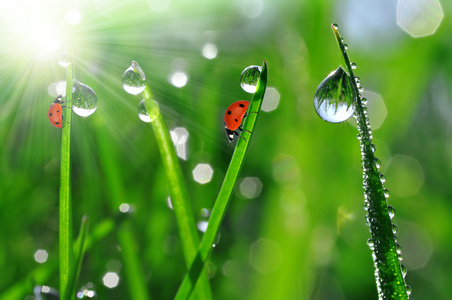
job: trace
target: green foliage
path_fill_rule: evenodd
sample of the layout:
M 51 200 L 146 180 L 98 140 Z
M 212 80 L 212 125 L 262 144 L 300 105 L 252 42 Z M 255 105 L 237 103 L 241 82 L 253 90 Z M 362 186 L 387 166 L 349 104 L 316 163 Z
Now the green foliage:
M 233 153 L 224 134 L 223 117 L 226 109 L 233 101 L 250 98 L 240 87 L 237 79 L 245 66 L 259 64 L 264 57 L 270 66 L 267 97 L 273 87 L 281 97 L 276 110 L 260 113 L 238 181 L 235 187 L 214 248 L 206 263 L 214 299 L 378 299 L 371 251 L 365 242 L 370 234 L 364 220 L 361 155 L 357 146 L 355 125 L 348 122 L 334 125 L 321 121 L 313 109 L 314 91 L 324 77 L 337 67 L 338 53 L 329 26 L 334 18 L 341 26 L 341 34 L 350 45 L 349 54 L 358 63 L 356 71 L 365 89 L 381 96 L 382 102 L 368 98 L 368 112 L 382 172 L 387 176 L 385 186 L 392 192 L 387 202 L 398 209 L 393 221 L 398 225 L 397 239 L 403 250 L 403 262 L 408 268 L 407 280 L 416 299 L 451 299 L 452 292 L 447 288 L 452 276 L 447 270 L 452 250 L 450 221 L 452 188 L 450 128 L 452 68 L 449 21 L 445 17 L 433 36 L 414 39 L 397 26 L 395 7 L 375 5 L 391 9 L 375 27 L 368 16 L 379 11 L 365 2 L 353 2 L 358 10 L 350 9 L 350 4 L 330 1 L 262 1 L 262 11 L 245 9 L 246 1 L 171 1 L 168 10 L 153 11 L 146 1 L 80 1 L 76 8 L 56 3 L 51 8 L 42 3 L 14 10 L 18 12 L 33 9 L 32 27 L 5 7 L 1 19 L 0 114 L 0 299 L 22 299 L 32 294 L 34 285 L 46 285 L 59 289 L 58 248 L 61 131 L 48 123 L 47 112 L 56 95 L 53 85 L 66 79 L 66 71 L 57 64 L 57 56 L 70 45 L 75 58 L 76 79 L 90 86 L 98 96 L 98 110 L 88 118 L 71 117 L 72 208 L 75 232 L 79 232 L 79 221 L 85 213 L 91 221 L 86 250 L 76 290 L 92 282 L 99 299 L 135 299 L 136 286 L 153 299 L 172 299 L 187 271 L 175 213 L 167 204 L 169 193 L 167 177 L 152 127 L 140 121 L 136 113 L 140 98 L 126 95 L 121 86 L 121 75 L 133 59 L 141 63 L 169 130 L 182 126 L 188 131 L 187 160 L 178 160 L 186 187 L 195 224 L 210 221 L 199 211 L 213 208 Z M 53 52 L 33 45 L 41 35 L 28 36 L 26 31 L 10 30 L 15 23 L 31 30 L 53 25 L 61 37 L 61 48 Z M 209 163 L 214 170 L 212 181 L 202 185 L 193 180 L 192 171 L 198 163 Z M 262 186 L 250 197 L 244 196 L 244 178 L 258 178 Z M 118 286 L 112 289 L 103 286 L 102 278 L 108 272 L 117 272 L 120 278 Z M 187 85 L 177 89 L 169 80 L 176 70 L 188 75 Z M 410 158 L 421 171 L 416 175 L 407 167 L 395 167 L 400 156 Z M 83 17 L 77 26 L 65 22 L 68 9 L 78 9 Z M 217 57 L 206 59 L 201 51 L 208 42 L 218 47 Z M 381 127 L 375 126 L 374 103 L 383 104 Z M 33 259 L 38 248 L 48 251 L 48 260 L 41 264 Z M 132 209 L 130 213 L 117 215 L 120 203 L 128 203 Z M 121 232 L 131 235 L 123 239 L 135 241 L 128 251 L 122 244 Z M 451 2 L 441 1 L 446 16 L 450 15 Z M 245 13 L 261 11 L 261 15 L 249 19 Z

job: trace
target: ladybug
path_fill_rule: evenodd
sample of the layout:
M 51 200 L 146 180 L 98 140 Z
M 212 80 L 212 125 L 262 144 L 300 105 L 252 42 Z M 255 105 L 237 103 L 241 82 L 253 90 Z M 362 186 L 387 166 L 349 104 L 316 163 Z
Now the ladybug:
M 51 124 L 58 128 L 62 128 L 62 117 L 63 117 L 62 113 L 62 109 L 61 102 L 62 97 L 60 94 L 54 101 L 50 107 L 48 113 L 48 117 Z
M 246 131 L 251 132 L 247 130 L 243 130 L 243 125 L 241 125 L 242 119 L 247 116 L 246 112 L 249 105 L 249 101 L 240 100 L 231 104 L 227 109 L 225 113 L 224 120 L 226 134 L 229 142 L 232 143 L 234 139 L 234 135 L 244 139 L 236 130 L 238 129 L 241 131 Z

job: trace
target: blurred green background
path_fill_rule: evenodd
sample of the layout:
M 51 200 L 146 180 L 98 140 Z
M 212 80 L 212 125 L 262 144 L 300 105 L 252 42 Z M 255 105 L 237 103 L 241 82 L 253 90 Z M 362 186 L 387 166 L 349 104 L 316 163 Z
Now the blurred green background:
M 58 208 L 60 145 L 61 131 L 50 125 L 46 114 L 65 77 L 65 70 L 58 65 L 58 55 L 70 47 L 75 59 L 75 79 L 93 88 L 98 98 L 98 110 L 89 118 L 72 117 L 72 174 L 75 234 L 84 214 L 88 215 L 91 229 L 119 214 L 118 202 L 129 203 L 134 211 L 129 225 L 152 299 L 172 299 L 185 271 L 173 212 L 168 206 L 166 181 L 151 126 L 138 120 L 137 107 L 141 97 L 128 95 L 121 87 L 121 76 L 135 59 L 145 72 L 170 130 L 183 126 L 189 134 L 185 147 L 187 160 L 180 159 L 194 213 L 201 229 L 208 219 L 204 211 L 212 208 L 233 151 L 224 134 L 223 113 L 233 101 L 252 98 L 239 85 L 239 75 L 245 67 L 269 62 L 268 101 L 280 100 L 275 110 L 260 114 L 242 173 L 209 264 L 214 299 L 377 299 L 371 252 L 365 241 L 371 236 L 365 223 L 359 144 L 353 122 L 331 124 L 319 119 L 313 107 L 313 95 L 318 84 L 340 64 L 340 57 L 330 25 L 337 22 L 367 96 L 374 140 L 391 195 L 387 202 L 396 208 L 395 222 L 408 274 L 406 279 L 417 299 L 451 299 L 452 229 L 452 168 L 452 76 L 451 1 L 441 1 L 444 17 L 435 34 L 415 39 L 398 25 L 397 1 L 288 1 L 253 0 L 211 1 L 194 0 L 68 1 L 0 1 L 0 298 L 13 288 L 23 290 L 18 299 L 33 299 L 33 284 L 58 287 Z M 102 299 L 129 299 L 130 292 L 123 270 L 124 262 L 115 229 L 88 249 L 77 288 L 88 286 Z M 439 13 L 429 1 L 423 17 L 415 16 L 415 28 L 429 28 Z M 214 175 L 205 185 L 194 181 L 192 172 L 199 163 L 210 164 Z M 119 275 L 119 284 L 112 289 L 105 286 L 102 279 L 109 271 Z

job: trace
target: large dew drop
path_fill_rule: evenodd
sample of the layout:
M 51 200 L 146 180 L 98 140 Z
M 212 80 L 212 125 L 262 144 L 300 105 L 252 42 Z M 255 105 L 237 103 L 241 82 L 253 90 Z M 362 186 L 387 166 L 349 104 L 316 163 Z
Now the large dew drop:
M 314 103 L 315 109 L 318 115 L 325 121 L 333 123 L 339 123 L 347 120 L 353 115 L 357 96 L 352 84 L 350 77 L 341 66 L 338 69 L 328 75 L 320 84 L 315 92 Z
M 69 54 L 70 53 L 64 52 L 59 55 L 58 60 L 59 65 L 65 68 L 69 66 L 71 62 L 71 58 Z
M 257 88 L 257 84 L 259 80 L 262 67 L 253 65 L 249 66 L 242 71 L 240 78 L 240 84 L 243 90 L 249 93 L 255 93 Z
M 143 99 L 140 103 L 138 107 L 138 117 L 144 122 L 148 122 L 146 123 L 152 122 L 159 116 L 160 112 L 158 104 L 156 101 L 152 100 L 154 105 L 149 109 L 148 110 L 145 104 L 145 99 Z
M 146 78 L 144 73 L 138 63 L 133 60 L 131 65 L 124 73 L 122 77 L 122 83 L 124 90 L 130 94 L 137 95 L 144 91 L 146 84 Z
M 97 108 L 97 97 L 93 89 L 86 85 L 74 80 L 73 83 L 72 98 L 73 96 L 72 103 L 73 112 L 82 117 L 87 117 L 94 113 Z

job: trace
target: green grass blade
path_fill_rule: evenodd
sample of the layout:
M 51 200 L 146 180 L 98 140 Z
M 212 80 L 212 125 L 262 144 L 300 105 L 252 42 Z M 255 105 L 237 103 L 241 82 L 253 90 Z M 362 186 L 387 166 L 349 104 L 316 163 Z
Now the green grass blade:
M 189 204 L 188 196 L 181 169 L 180 168 L 173 143 L 165 121 L 159 111 L 158 104 L 153 100 L 151 90 L 148 83 L 143 93 L 146 109 L 150 115 L 152 120 L 152 125 L 164 168 L 168 181 L 168 185 L 173 208 L 175 214 L 182 245 L 185 260 L 188 268 L 191 262 L 194 258 L 197 252 L 199 244 L 199 239 L 194 218 L 193 213 Z M 196 290 L 196 299 L 212 299 L 209 280 L 204 270 L 202 277 Z
M 217 235 L 227 210 L 232 192 L 238 178 L 252 135 L 250 132 L 253 132 L 262 103 L 266 88 L 268 71 L 267 63 L 264 61 L 256 91 L 252 98 L 249 108 L 249 112 L 258 112 L 256 113 L 250 113 L 245 120 L 242 135 L 245 139 L 238 139 L 237 145 L 234 152 L 228 169 L 221 188 L 212 211 L 207 229 L 202 239 L 198 254 L 192 264 L 189 271 L 185 277 L 175 297 L 176 300 L 181 300 L 188 299 L 203 267 L 211 251 L 216 240 Z
M 64 121 L 62 125 L 61 159 L 60 179 L 59 210 L 59 236 L 60 286 L 60 295 L 67 295 L 67 290 L 73 257 L 73 244 L 72 221 L 71 185 L 70 152 L 70 131 L 71 127 L 72 99 L 73 73 L 73 62 L 71 52 L 68 50 L 71 61 L 67 68 L 66 89 L 66 100 L 64 114 Z
M 71 272 L 69 277 L 68 286 L 66 290 L 66 294 L 61 299 L 75 299 L 75 292 L 76 286 L 80 272 L 86 247 L 86 243 L 88 235 L 88 218 L 86 215 L 82 217 L 80 229 L 79 234 L 74 246 L 74 263 L 71 268 Z
M 372 143 L 372 133 L 366 112 L 367 108 L 359 91 L 348 54 L 343 41 L 337 30 L 337 25 L 333 23 L 332 28 L 343 57 L 345 65 L 352 80 L 354 88 L 358 96 L 355 111 L 355 116 L 358 122 L 359 136 L 361 147 L 364 184 L 363 183 L 366 200 L 365 203 L 368 214 L 367 218 L 370 224 L 371 238 L 368 243 L 373 248 L 376 282 L 379 295 L 379 299 L 408 299 L 407 287 L 402 272 L 403 265 L 401 265 L 397 251 L 398 245 L 397 246 L 395 235 L 392 230 L 393 226 L 388 210 L 388 206 L 386 196 L 387 191 L 384 187 L 380 176 L 379 167 L 374 153 L 375 147 Z

